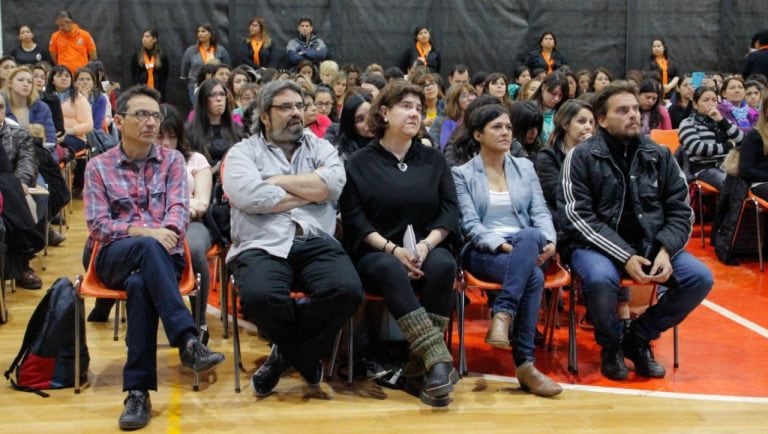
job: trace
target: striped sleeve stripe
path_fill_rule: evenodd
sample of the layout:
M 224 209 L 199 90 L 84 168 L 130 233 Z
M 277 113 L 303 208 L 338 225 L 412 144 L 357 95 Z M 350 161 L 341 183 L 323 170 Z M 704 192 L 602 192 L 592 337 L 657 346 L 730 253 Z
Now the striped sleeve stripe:
M 580 232 L 587 240 L 622 262 L 626 262 L 631 255 L 610 240 L 596 232 L 590 225 L 581 218 L 575 210 L 576 204 L 576 200 L 572 191 L 573 185 L 571 179 L 571 160 L 575 152 L 570 152 L 566 157 L 563 167 L 564 172 L 562 181 L 563 185 L 564 195 L 566 203 L 565 208 L 566 217 Z

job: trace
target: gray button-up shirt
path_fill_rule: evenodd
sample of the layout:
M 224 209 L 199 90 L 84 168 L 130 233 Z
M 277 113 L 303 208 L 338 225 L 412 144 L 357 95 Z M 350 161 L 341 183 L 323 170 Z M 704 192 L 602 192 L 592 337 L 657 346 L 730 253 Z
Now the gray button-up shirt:
M 287 258 L 296 234 L 296 225 L 300 226 L 305 237 L 322 233 L 334 234 L 337 214 L 332 204 L 340 195 L 346 180 L 345 172 L 336 149 L 327 141 L 305 131 L 290 162 L 279 147 L 266 141 L 259 133 L 236 144 L 228 151 L 224 168 L 223 187 L 233 207 L 231 211 L 231 233 L 233 244 L 227 255 L 228 262 L 242 252 L 251 249 L 261 249 L 274 256 Z M 287 191 L 266 181 L 269 177 L 277 175 L 303 175 L 314 172 L 328 185 L 329 195 L 324 203 L 312 203 L 283 212 L 273 213 L 268 211 L 285 198 Z

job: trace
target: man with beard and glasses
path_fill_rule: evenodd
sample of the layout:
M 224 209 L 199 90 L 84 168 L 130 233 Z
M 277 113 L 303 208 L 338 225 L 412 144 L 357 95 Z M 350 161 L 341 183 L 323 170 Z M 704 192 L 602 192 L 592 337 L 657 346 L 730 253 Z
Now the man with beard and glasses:
M 345 172 L 337 151 L 331 144 L 304 129 L 303 114 L 306 109 L 300 85 L 289 81 L 274 81 L 264 86 L 260 93 L 253 121 L 253 136 L 233 146 L 226 157 L 223 172 L 223 186 L 231 204 L 231 231 L 233 243 L 226 257 L 240 288 L 243 314 L 272 342 L 272 348 L 268 360 L 252 375 L 251 386 L 257 396 L 268 395 L 277 384 L 282 373 L 290 367 L 295 368 L 310 386 L 317 386 L 322 381 L 323 367 L 320 356 L 329 349 L 338 331 L 355 311 L 362 300 L 362 285 L 351 261 L 339 243 L 333 238 L 336 222 L 336 214 L 333 204 L 339 197 L 346 180 Z M 309 296 L 297 303 L 290 296 L 291 291 L 301 291 Z
M 567 155 L 563 165 L 558 198 L 560 225 L 564 232 L 565 255 L 570 257 L 572 269 L 581 279 L 588 314 L 594 325 L 597 343 L 602 347 L 601 373 L 612 380 L 626 380 L 628 372 L 623 358 L 632 360 L 637 376 L 662 378 L 665 374 L 664 367 L 654 359 L 649 342 L 658 338 L 662 332 L 680 323 L 708 294 L 713 284 L 712 272 L 684 248 L 689 239 L 693 220 L 685 178 L 668 149 L 657 145 L 641 134 L 639 104 L 633 85 L 619 80 L 610 84 L 596 96 L 595 114 L 599 128 L 595 135 L 583 142 Z M 620 291 L 619 281 L 622 276 L 628 276 L 640 284 L 663 284 L 668 289 L 664 295 L 625 329 L 615 313 Z

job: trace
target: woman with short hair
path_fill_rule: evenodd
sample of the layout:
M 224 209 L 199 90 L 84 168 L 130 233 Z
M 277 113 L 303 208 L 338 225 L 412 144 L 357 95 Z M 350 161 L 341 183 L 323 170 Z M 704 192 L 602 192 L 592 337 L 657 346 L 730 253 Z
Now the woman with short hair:
M 382 295 L 389 311 L 395 318 L 409 345 L 409 359 L 404 372 L 409 388 L 418 394 L 423 403 L 440 407 L 448 405 L 458 376 L 453 366 L 453 359 L 443 338 L 451 312 L 456 265 L 449 246 L 458 240 L 458 211 L 455 187 L 449 168 L 439 150 L 423 145 L 418 138 L 421 127 L 424 98 L 421 87 L 402 81 L 388 84 L 375 100 L 369 112 L 367 124 L 376 139 L 353 155 L 346 164 L 347 180 L 340 201 L 343 229 L 343 245 L 354 261 L 366 291 Z M 411 229 L 413 234 L 413 246 L 408 240 Z

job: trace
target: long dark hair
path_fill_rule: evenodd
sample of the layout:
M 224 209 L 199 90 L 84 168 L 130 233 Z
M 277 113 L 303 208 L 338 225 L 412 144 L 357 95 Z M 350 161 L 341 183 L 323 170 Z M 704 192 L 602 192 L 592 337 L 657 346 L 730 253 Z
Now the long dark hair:
M 199 88 L 195 101 L 194 108 L 195 114 L 193 119 L 188 126 L 188 138 L 191 149 L 204 155 L 210 160 L 209 146 L 213 138 L 213 129 L 211 124 L 207 106 L 208 97 L 212 91 L 216 86 L 220 86 L 225 93 L 227 92 L 226 87 L 213 77 L 204 81 Z M 241 135 L 232 120 L 231 106 L 227 103 L 224 112 L 221 116 L 221 133 L 223 138 L 231 145 L 240 140 Z
M 540 146 L 540 137 L 543 127 L 544 118 L 535 101 L 524 101 L 515 103 L 510 110 L 510 116 L 512 124 L 514 138 L 529 152 Z M 539 134 L 533 144 L 526 144 L 524 141 L 527 132 L 537 127 Z
M 48 78 L 46 84 L 46 91 L 53 94 L 58 93 L 54 84 L 54 79 L 55 75 L 63 73 L 67 73 L 70 77 L 70 86 L 68 90 L 70 97 L 70 103 L 74 105 L 79 92 L 75 86 L 75 81 L 73 76 L 69 69 L 65 66 L 61 65 L 57 65 L 53 67 L 48 75 Z
M 649 125 L 652 130 L 660 127 L 663 121 L 663 118 L 659 111 L 658 107 L 663 99 L 662 94 L 662 87 L 661 83 L 653 79 L 645 79 L 640 83 L 638 94 L 647 93 L 654 93 L 658 96 L 656 102 L 649 110 Z
M 371 103 L 372 99 L 371 94 L 365 93 L 358 95 L 352 96 L 345 101 L 340 117 L 339 126 L 339 134 L 336 143 L 340 155 L 348 158 L 354 152 L 362 147 L 372 139 L 363 137 L 358 134 L 356 128 L 355 114 L 359 107 L 366 102 Z
M 568 98 L 569 100 L 569 83 L 565 74 L 558 71 L 547 75 L 532 97 L 532 101 L 535 101 L 539 108 L 543 110 L 543 93 L 545 89 L 549 92 L 558 87 L 560 88 L 562 94 L 562 98 L 554 108 L 556 112 Z
M 217 38 L 212 25 L 211 23 L 203 23 L 196 26 L 196 32 L 201 28 L 203 28 L 208 31 L 211 35 L 210 41 L 210 45 L 214 50 L 214 52 L 217 48 Z M 199 40 L 197 43 L 199 44 Z
M 592 106 L 589 102 L 578 99 L 570 99 L 564 103 L 562 107 L 558 110 L 553 119 L 554 127 L 547 144 L 550 147 L 557 148 L 564 140 L 567 133 L 567 129 L 570 123 L 578 114 L 583 109 L 587 109 L 594 115 L 594 111 Z
M 665 59 L 669 59 L 669 58 L 666 41 L 662 38 L 660 37 L 656 37 L 651 40 L 652 46 L 654 41 L 660 41 L 663 47 L 663 56 Z M 651 49 L 651 53 L 649 57 L 651 61 L 655 61 L 655 57 L 652 50 Z
M 187 140 L 184 125 L 184 120 L 180 112 L 173 106 L 169 104 L 160 104 L 160 111 L 164 118 L 159 128 L 159 132 L 166 134 L 169 133 L 173 133 L 177 139 L 177 149 L 184 157 L 187 162 L 193 152 L 188 141 Z
M 159 43 L 159 36 L 157 30 L 153 28 L 148 28 L 141 32 L 142 37 L 146 33 L 155 38 L 155 42 L 154 47 L 150 50 L 145 49 L 141 43 L 140 48 L 137 55 L 138 59 L 138 63 L 141 67 L 145 67 L 144 60 L 144 55 L 145 51 L 150 58 L 155 57 L 154 69 L 159 69 L 163 66 L 161 60 L 164 53 Z

